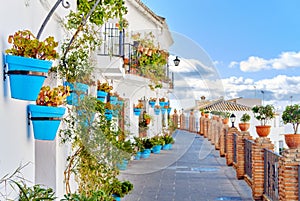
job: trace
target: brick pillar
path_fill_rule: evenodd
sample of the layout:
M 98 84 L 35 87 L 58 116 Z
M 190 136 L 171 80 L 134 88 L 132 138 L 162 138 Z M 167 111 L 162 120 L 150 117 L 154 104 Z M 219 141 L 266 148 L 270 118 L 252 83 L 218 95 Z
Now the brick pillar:
M 213 118 L 211 122 L 211 129 L 210 136 L 211 144 L 214 145 L 215 144 L 215 140 L 216 126 L 216 122 L 217 124 L 216 118 Z
M 207 136 L 209 141 L 211 141 L 212 137 L 212 124 L 213 120 L 211 118 L 208 124 L 208 135 Z
M 298 191 L 298 179 L 299 181 L 298 173 L 298 169 L 300 162 L 300 149 L 287 149 L 282 153 L 282 157 L 280 157 L 279 162 L 279 200 L 298 201 L 299 196 Z
M 230 127 L 228 130 L 226 137 L 225 136 L 226 142 L 226 164 L 229 166 L 233 165 L 233 153 L 234 151 L 233 144 L 234 146 L 233 141 L 233 133 L 237 133 L 238 131 L 238 129 L 234 127 Z
M 204 116 L 201 116 L 199 120 L 200 128 L 199 133 L 200 135 L 204 135 L 204 120 L 205 120 Z
M 172 117 L 173 122 L 175 127 L 178 128 L 178 114 L 176 113 L 174 113 Z
M 220 139 L 219 138 L 220 150 L 220 156 L 223 157 L 224 157 L 226 152 L 225 151 L 226 147 L 225 149 L 226 144 L 225 141 L 225 137 L 227 134 L 228 130 L 228 126 L 227 124 L 223 124 L 221 128 Z
M 221 132 L 223 125 L 221 121 L 219 121 L 216 126 L 216 130 L 215 145 L 215 149 L 218 150 L 220 149 L 220 142 Z
M 208 138 L 206 137 L 208 137 L 208 133 L 210 121 L 208 118 L 205 118 L 204 121 L 204 137 Z
M 245 174 L 245 141 L 244 139 L 252 140 L 252 137 L 251 137 L 249 132 L 245 131 L 241 131 L 236 134 L 238 134 L 237 141 L 237 161 L 234 165 L 235 169 L 236 169 L 236 173 L 237 179 L 243 179 Z
M 257 200 L 262 200 L 262 198 L 264 190 L 264 148 L 274 151 L 274 146 L 268 137 L 259 137 L 254 140 L 254 143 L 252 149 L 252 194 L 254 199 Z
M 195 119 L 194 114 L 191 110 L 189 118 L 189 126 L 188 130 L 191 132 L 195 132 L 196 128 L 195 130 Z
M 185 118 L 184 114 L 181 114 L 180 117 L 180 129 L 185 129 Z

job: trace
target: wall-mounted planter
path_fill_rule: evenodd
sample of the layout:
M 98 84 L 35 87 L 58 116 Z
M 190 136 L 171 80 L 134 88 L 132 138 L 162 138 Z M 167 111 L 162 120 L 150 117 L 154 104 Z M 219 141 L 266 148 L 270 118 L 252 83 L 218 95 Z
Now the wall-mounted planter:
M 140 116 L 141 112 L 141 109 L 139 108 L 134 108 L 134 113 L 136 116 Z
M 165 106 L 165 102 L 159 102 L 160 107 L 164 107 Z
M 105 102 L 106 98 L 108 94 L 107 92 L 103 91 L 97 91 L 97 99 L 101 101 L 101 102 Z
M 155 145 L 154 147 L 153 145 L 152 152 L 155 154 L 159 154 L 161 150 L 162 146 L 163 145 Z
M 110 100 L 109 101 L 112 105 L 116 105 L 118 100 L 116 96 L 110 96 Z
M 170 108 L 167 108 L 167 113 L 170 114 L 170 113 L 172 109 L 173 108 L 168 107 Z
M 88 92 L 89 85 L 88 85 L 81 83 L 73 83 L 65 82 L 64 84 L 65 86 L 69 86 L 71 91 L 70 96 L 67 97 L 67 104 L 71 105 L 78 106 L 78 101 L 83 99 L 84 97 Z
M 112 110 L 105 109 L 105 116 L 107 120 L 112 120 L 113 114 L 112 115 Z
M 155 104 L 155 102 L 153 101 L 149 101 L 149 106 L 150 104 L 151 108 L 154 108 Z
M 31 115 L 30 114 L 30 118 L 33 124 L 34 138 L 38 140 L 54 140 L 56 136 L 57 131 L 61 121 L 61 119 L 65 112 L 65 108 L 63 107 L 59 107 L 43 106 L 30 104 L 28 107 L 28 111 Z
M 160 109 L 158 108 L 154 108 L 154 111 L 155 115 L 159 115 L 160 113 Z
M 52 65 L 51 61 L 29 58 L 18 56 L 10 55 L 6 55 L 6 62 L 8 65 L 8 69 L 7 74 L 9 75 L 10 85 L 11 97 L 15 99 L 26 100 L 32 101 L 36 100 L 42 86 L 46 77 L 48 72 Z
M 117 103 L 117 105 L 120 105 L 122 107 L 124 105 L 124 101 L 122 100 L 118 100 Z
M 161 108 L 162 115 L 163 114 L 165 114 L 167 110 L 166 108 Z

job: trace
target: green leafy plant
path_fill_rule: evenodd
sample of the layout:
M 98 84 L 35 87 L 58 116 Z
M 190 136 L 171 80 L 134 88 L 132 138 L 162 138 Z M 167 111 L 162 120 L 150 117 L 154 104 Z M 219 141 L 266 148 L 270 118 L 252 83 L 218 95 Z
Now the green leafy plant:
M 108 93 L 114 88 L 107 83 L 108 82 L 101 83 L 100 80 L 97 80 L 97 90 L 99 91 L 103 91 Z
M 244 113 L 240 119 L 241 122 L 245 123 L 249 122 L 251 118 L 249 114 L 245 113 Z
M 38 59 L 45 60 L 53 60 L 57 58 L 59 56 L 55 48 L 57 48 L 58 44 L 54 39 L 55 38 L 51 36 L 47 38 L 43 41 L 39 41 L 29 30 L 21 30 L 23 31 L 18 31 L 8 37 L 8 43 L 12 44 L 14 46 L 11 48 L 6 50 L 5 52 L 12 55 Z
M 264 126 L 268 123 L 268 121 L 274 118 L 275 116 L 275 109 L 273 105 L 268 105 L 264 106 L 254 106 L 252 109 L 252 110 L 254 114 L 256 119 L 260 121 L 261 121 L 261 125 Z
M 124 181 L 122 182 L 117 179 L 115 179 L 110 185 L 110 189 L 109 191 L 111 195 L 115 195 L 119 197 L 123 197 L 131 191 L 133 190 L 133 184 L 129 181 Z
M 53 189 L 49 188 L 41 187 L 43 186 L 39 185 L 38 184 L 31 187 L 29 187 L 23 182 L 20 183 L 15 181 L 15 183 L 18 187 L 20 191 L 19 196 L 19 201 L 35 201 L 42 200 L 46 201 L 55 200 L 56 198 Z
M 36 103 L 37 105 L 48 106 L 54 106 L 56 107 L 61 105 L 65 103 L 67 96 L 71 95 L 70 94 L 70 90 L 69 86 L 61 86 L 55 87 L 51 89 L 50 86 L 43 86 L 40 91 L 37 98 Z
M 298 104 L 293 104 L 295 105 L 290 105 L 286 106 L 286 107 L 282 114 L 282 119 L 284 124 L 288 124 L 288 123 L 292 124 L 293 130 L 294 130 L 294 134 L 297 134 L 299 125 L 300 123 L 300 105 Z
M 163 139 L 166 145 L 167 144 L 173 144 L 174 142 L 174 138 L 170 135 L 165 135 L 164 134 Z
M 161 136 L 155 135 L 157 136 L 152 137 L 150 140 L 153 146 L 158 145 L 164 145 L 165 143 L 164 138 Z

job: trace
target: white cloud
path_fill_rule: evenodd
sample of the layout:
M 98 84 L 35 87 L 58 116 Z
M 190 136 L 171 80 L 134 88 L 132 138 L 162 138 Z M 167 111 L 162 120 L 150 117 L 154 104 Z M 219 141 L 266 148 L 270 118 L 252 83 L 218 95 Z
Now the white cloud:
M 291 76 L 291 77 L 284 75 L 279 75 L 270 79 L 263 79 L 255 82 L 251 79 L 248 78 L 246 79 L 242 77 L 232 77 L 221 80 L 223 81 L 224 89 L 228 98 L 235 98 L 239 96 L 251 96 L 253 99 L 257 91 L 257 98 L 263 98 L 259 95 L 261 90 L 265 91 L 265 98 L 271 100 L 289 100 L 292 95 L 295 99 L 300 93 L 300 76 Z M 251 94 L 248 94 L 250 90 Z
M 241 71 L 248 72 L 256 72 L 261 70 L 274 69 L 280 69 L 293 68 L 300 67 L 300 52 L 282 52 L 277 58 L 267 59 L 262 58 L 254 56 L 250 56 L 247 60 L 239 62 L 234 61 L 229 64 L 230 69 L 231 68 L 236 66 L 240 66 Z

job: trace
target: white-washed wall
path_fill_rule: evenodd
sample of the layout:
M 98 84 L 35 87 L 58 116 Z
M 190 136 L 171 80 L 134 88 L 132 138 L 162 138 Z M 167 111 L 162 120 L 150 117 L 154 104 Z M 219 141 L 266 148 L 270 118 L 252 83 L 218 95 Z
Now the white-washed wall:
M 21 171 L 25 179 L 33 183 L 42 183 L 50 187 L 62 194 L 63 190 L 63 180 L 61 175 L 65 169 L 66 155 L 65 147 L 58 149 L 59 143 L 55 141 L 49 142 L 36 141 L 33 137 L 32 126 L 27 124 L 27 104 L 34 104 L 34 102 L 18 100 L 10 98 L 9 78 L 3 83 L 3 62 L 0 72 L 0 124 L 1 130 L 0 134 L 1 138 L 0 143 L 0 177 L 7 174 L 11 174 L 19 167 L 29 162 L 29 164 Z M 30 29 L 33 34 L 37 35 L 38 31 L 51 7 L 55 4 L 56 0 L 43 1 L 17 0 L 1 0 L 0 16 L 2 20 L 0 22 L 0 48 L 2 52 L 0 59 L 3 61 L 4 50 L 10 47 L 7 41 L 8 36 L 19 30 Z M 42 39 L 50 35 L 54 36 L 56 40 L 61 41 L 64 33 L 58 22 L 60 16 L 62 19 L 69 10 L 64 8 L 60 5 L 56 11 L 55 15 L 50 19 L 41 36 Z M 70 0 L 71 8 L 75 6 L 75 0 Z

